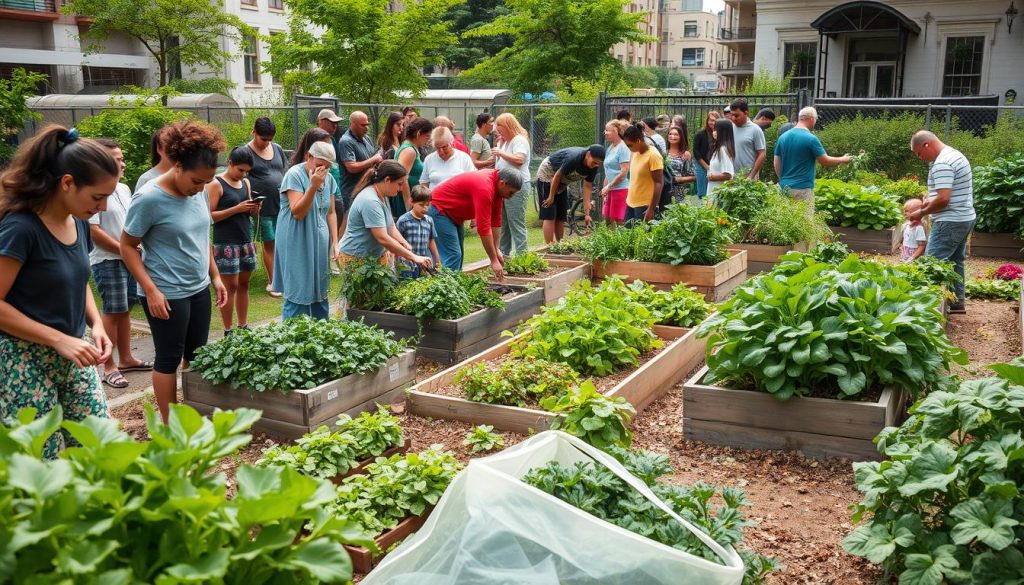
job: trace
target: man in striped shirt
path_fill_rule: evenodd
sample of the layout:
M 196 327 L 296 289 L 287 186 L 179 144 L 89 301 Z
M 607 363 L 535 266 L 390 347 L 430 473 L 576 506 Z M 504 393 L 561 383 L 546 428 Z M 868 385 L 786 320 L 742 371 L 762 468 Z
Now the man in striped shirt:
M 915 214 L 915 218 L 932 215 L 933 221 L 927 244 L 926 254 L 944 260 L 952 261 L 962 280 L 954 286 L 957 301 L 949 307 L 951 313 L 965 313 L 964 278 L 964 265 L 966 245 L 976 219 L 973 203 L 973 178 L 970 164 L 962 153 L 939 140 L 932 132 L 921 130 L 913 135 L 911 149 L 917 157 L 930 164 L 928 179 L 928 195 L 919 211 Z

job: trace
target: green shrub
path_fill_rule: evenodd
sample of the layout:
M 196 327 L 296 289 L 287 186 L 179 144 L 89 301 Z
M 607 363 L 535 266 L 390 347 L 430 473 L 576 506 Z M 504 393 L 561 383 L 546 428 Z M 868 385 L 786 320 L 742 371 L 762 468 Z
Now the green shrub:
M 910 149 L 910 141 L 913 133 L 925 127 L 923 115 L 908 113 L 902 113 L 896 116 L 866 117 L 859 114 L 854 118 L 826 123 L 817 135 L 829 153 L 856 153 L 864 149 L 870 157 L 870 169 L 883 172 L 892 179 L 898 179 L 908 175 L 927 176 L 927 166 L 913 155 Z
M 901 203 L 883 194 L 878 188 L 866 187 L 833 179 L 818 179 L 815 184 L 815 207 L 826 216 L 829 225 L 844 227 L 855 227 L 862 230 L 880 230 L 898 225 L 903 219 Z
M 775 184 L 749 179 L 742 177 L 738 177 L 723 183 L 715 189 L 712 198 L 715 205 L 727 214 L 734 227 L 734 236 L 742 237 L 754 216 L 765 204 L 768 197 L 771 193 L 778 193 L 778 188 Z
M 467 398 L 471 401 L 522 407 L 537 403 L 544 397 L 567 393 L 578 382 L 578 374 L 565 364 L 528 356 L 520 358 L 508 359 L 498 364 L 494 364 L 485 360 L 466 367 L 457 373 L 453 382 L 460 386 Z
M 983 166 L 993 164 L 997 159 L 1009 156 L 1014 153 L 1024 152 L 1024 122 L 1012 110 L 1004 110 L 999 116 L 995 124 L 983 128 L 980 136 L 973 132 L 954 129 L 952 135 L 943 141 L 959 150 L 966 156 L 973 166 Z
M 993 233 L 1014 233 L 1024 237 L 1024 153 L 1019 152 L 1014 155 L 998 159 L 988 166 L 975 166 L 973 174 L 974 182 L 974 205 L 977 216 L 976 230 L 980 232 Z
M 13 157 L 16 151 L 14 147 L 7 144 L 7 138 L 17 135 L 24 127 L 26 121 L 32 119 L 40 119 L 41 115 L 32 111 L 28 106 L 26 100 L 30 97 L 36 95 L 38 86 L 47 80 L 48 76 L 44 74 L 28 71 L 18 66 L 12 70 L 9 78 L 0 78 L 0 168 L 4 167 Z
M 123 100 L 114 100 L 114 104 L 128 109 L 109 109 L 80 121 L 76 126 L 83 136 L 98 138 L 109 138 L 119 141 L 125 160 L 126 168 L 123 182 L 133 188 L 139 176 L 152 167 L 150 154 L 152 135 L 158 130 L 166 125 L 175 121 L 192 117 L 192 113 L 170 109 L 158 103 L 143 97 L 130 104 Z
M 888 182 L 879 186 L 883 194 L 899 202 L 904 202 L 910 199 L 919 198 L 927 194 L 927 188 L 921 184 L 916 178 L 906 178 L 896 181 Z
M 394 269 L 374 258 L 365 257 L 352 259 L 344 264 L 342 270 L 340 296 L 348 301 L 351 307 L 358 309 L 372 311 L 383 311 L 391 305 L 394 291 L 398 283 Z
M 240 123 L 230 122 L 220 122 L 216 124 L 223 133 L 229 149 L 246 144 L 252 139 L 252 133 L 255 120 L 260 117 L 269 117 L 276 127 L 275 142 L 287 149 L 293 149 L 297 147 L 295 140 L 293 111 L 283 109 L 265 109 L 258 107 L 246 107 L 244 111 L 243 119 Z
M 789 122 L 787 116 L 783 115 L 778 115 L 769 128 L 764 131 L 766 146 L 766 157 L 760 173 L 760 180 L 765 182 L 778 183 L 778 177 L 775 171 L 773 162 L 775 146 L 778 140 L 780 127 Z
M 770 193 L 761 208 L 756 212 L 743 236 L 741 241 L 762 244 L 784 246 L 804 242 L 813 243 L 829 238 L 833 235 L 826 225 L 823 213 L 819 212 L 813 214 L 809 212 L 807 203 L 779 193 Z

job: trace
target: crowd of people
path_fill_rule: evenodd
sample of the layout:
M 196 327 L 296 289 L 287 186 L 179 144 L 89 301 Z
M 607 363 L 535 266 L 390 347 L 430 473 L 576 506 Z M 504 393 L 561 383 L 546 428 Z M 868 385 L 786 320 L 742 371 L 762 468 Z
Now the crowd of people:
M 211 291 L 227 334 L 248 326 L 251 275 L 258 269 L 258 244 L 268 279 L 267 294 L 283 298 L 282 317 L 327 318 L 330 275 L 357 258 L 392 264 L 401 277 L 415 278 L 440 266 L 462 269 L 466 221 L 477 232 L 496 278 L 502 279 L 505 257 L 527 249 L 526 213 L 531 189 L 531 137 L 512 113 L 480 113 L 468 145 L 448 118 L 425 119 L 408 109 L 388 114 L 382 132 L 374 141 L 366 113 L 351 112 L 346 130 L 338 137 L 340 118 L 333 110 L 323 109 L 290 156 L 275 142 L 276 128 L 269 118 L 256 119 L 250 141 L 226 152 L 226 166 L 218 175 L 219 159 L 229 146 L 215 127 L 188 119 L 161 128 L 152 138 L 152 168 L 141 175 L 133 190 L 121 181 L 126 166 L 119 143 L 79 137 L 76 130 L 51 125 L 22 146 L 0 180 L 0 381 L 0 420 L 27 406 L 45 414 L 59 405 L 69 420 L 108 413 L 103 385 L 126 388 L 125 372 L 150 371 L 158 408 L 165 421 L 176 394 L 176 374 L 207 341 L 212 316 Z M 684 116 L 633 119 L 625 110 L 605 127 L 606 145 L 564 148 L 545 156 L 536 171 L 537 204 L 546 242 L 563 238 L 569 205 L 568 187 L 579 185 L 587 223 L 595 184 L 603 167 L 603 213 L 610 225 L 652 220 L 669 203 L 710 196 L 724 182 L 740 176 L 757 180 L 766 157 L 764 130 L 776 117 L 769 110 L 749 119 L 747 101 L 738 98 L 722 112 L 710 111 L 692 140 Z M 931 165 L 926 200 L 908 205 L 905 255 L 912 259 L 925 253 L 954 261 L 962 277 L 965 246 L 974 222 L 970 167 L 963 155 L 924 130 L 911 137 L 912 152 Z M 833 166 L 850 162 L 851 156 L 830 157 L 813 134 L 817 113 L 806 107 L 778 139 L 772 162 L 783 190 L 813 206 L 814 165 Z M 140 302 L 152 333 L 155 358 L 149 363 L 132 355 L 129 309 Z M 55 456 L 67 437 L 58 434 L 46 444 L 46 456 Z M 923 252 L 921 217 L 934 217 Z M 963 285 L 959 285 L 953 310 L 963 310 Z M 103 306 L 96 305 L 88 282 L 92 276 Z

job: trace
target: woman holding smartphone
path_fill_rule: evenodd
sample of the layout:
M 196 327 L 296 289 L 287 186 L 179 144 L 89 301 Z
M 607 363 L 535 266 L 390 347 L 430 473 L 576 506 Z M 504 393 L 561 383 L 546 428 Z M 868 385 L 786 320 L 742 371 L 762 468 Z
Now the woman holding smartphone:
M 259 216 L 260 202 L 253 200 L 252 188 L 247 176 L 254 163 L 252 151 L 244 146 L 233 149 L 229 156 L 227 169 L 206 186 L 213 224 L 212 254 L 227 292 L 227 302 L 220 310 L 226 336 L 231 332 L 233 315 L 237 313 L 238 328 L 247 328 L 250 277 L 257 267 L 256 250 L 251 236 L 250 216 Z

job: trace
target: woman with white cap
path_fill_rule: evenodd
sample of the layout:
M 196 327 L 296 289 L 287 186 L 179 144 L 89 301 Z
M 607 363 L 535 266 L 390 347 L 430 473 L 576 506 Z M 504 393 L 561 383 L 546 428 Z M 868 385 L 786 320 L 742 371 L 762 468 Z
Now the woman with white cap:
M 334 148 L 326 142 L 314 142 L 310 147 L 304 161 L 292 166 L 285 175 L 281 185 L 281 208 L 278 219 L 277 238 L 278 243 L 274 261 L 274 290 L 284 294 L 282 313 L 284 319 L 307 315 L 321 319 L 328 318 L 329 267 L 328 256 L 337 247 L 337 218 L 333 199 L 338 186 L 328 171 L 336 159 Z

